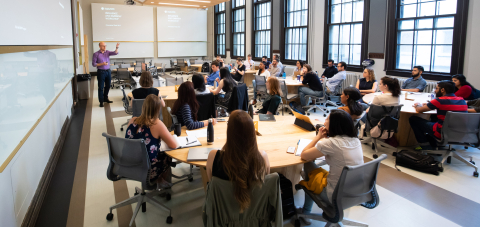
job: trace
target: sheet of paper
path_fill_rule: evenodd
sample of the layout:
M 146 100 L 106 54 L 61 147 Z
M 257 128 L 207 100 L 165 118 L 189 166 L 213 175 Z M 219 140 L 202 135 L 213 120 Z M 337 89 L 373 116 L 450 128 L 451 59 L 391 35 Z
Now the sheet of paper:
M 295 155 L 299 157 L 305 148 L 312 140 L 308 139 L 300 139 L 300 141 L 298 143 Z
M 184 148 L 197 146 L 201 146 L 201 144 L 197 138 L 198 137 L 193 136 L 181 137 L 177 137 L 175 134 L 174 137 L 176 139 L 178 147 L 175 149 Z M 160 150 L 163 151 L 167 151 L 174 150 L 167 145 L 164 140 L 162 140 Z
M 192 136 L 198 138 L 207 137 L 207 129 L 200 129 L 202 130 L 197 130 L 191 131 L 187 130 L 186 132 L 189 137 Z

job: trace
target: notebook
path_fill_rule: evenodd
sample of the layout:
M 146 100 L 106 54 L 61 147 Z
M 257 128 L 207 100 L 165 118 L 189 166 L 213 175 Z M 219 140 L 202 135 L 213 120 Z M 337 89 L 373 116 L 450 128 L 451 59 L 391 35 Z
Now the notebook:
M 175 135 L 173 135 L 177 142 L 177 148 L 170 148 L 163 139 L 161 142 L 160 151 L 169 151 L 171 150 L 184 148 L 191 147 L 200 146 L 202 145 L 196 137 L 192 136 L 182 137 L 178 137 Z
M 297 144 L 297 147 L 295 155 L 299 157 L 305 148 L 312 140 L 308 139 L 300 139 Z
M 274 115 L 266 114 L 259 114 L 259 120 L 262 121 L 276 121 Z
M 217 148 L 207 148 L 201 147 L 203 148 L 190 148 L 188 153 L 187 160 L 188 161 L 206 161 L 211 150 L 220 150 Z

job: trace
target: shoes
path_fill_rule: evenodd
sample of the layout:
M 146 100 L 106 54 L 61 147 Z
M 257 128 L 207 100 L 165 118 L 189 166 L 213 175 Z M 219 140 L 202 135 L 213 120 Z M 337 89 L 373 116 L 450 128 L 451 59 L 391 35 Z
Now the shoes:
M 101 107 L 104 107 L 103 101 L 102 103 L 101 101 L 99 106 Z
M 112 103 L 114 102 L 108 99 L 104 99 L 106 100 L 103 102 L 108 103 Z
M 302 217 L 298 218 L 306 225 L 310 225 L 312 224 L 311 219 Z M 296 210 L 297 214 L 303 214 L 303 208 L 296 207 L 298 208 Z
M 435 150 L 432 146 L 428 145 L 424 145 L 420 146 L 420 145 L 414 148 L 415 151 L 432 150 Z

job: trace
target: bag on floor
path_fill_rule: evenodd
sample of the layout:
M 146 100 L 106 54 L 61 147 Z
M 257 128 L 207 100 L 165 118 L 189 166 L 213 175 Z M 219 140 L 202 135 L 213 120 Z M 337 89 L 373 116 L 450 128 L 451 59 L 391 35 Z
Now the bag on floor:
M 401 166 L 421 172 L 426 173 L 434 174 L 435 175 L 439 175 L 439 172 L 443 172 L 443 168 L 440 162 L 434 160 L 433 156 L 423 154 L 419 152 L 406 150 L 402 150 L 396 154 L 396 158 L 395 165 Z
M 280 180 L 280 185 L 281 193 L 283 218 L 286 219 L 291 217 L 296 214 L 296 209 L 295 207 L 293 193 L 292 182 L 283 175 L 279 173 L 278 173 Z
M 295 111 L 302 114 L 303 115 L 307 114 L 306 113 L 305 111 L 300 104 L 299 104 L 294 101 L 293 101 L 289 103 L 290 108 Z

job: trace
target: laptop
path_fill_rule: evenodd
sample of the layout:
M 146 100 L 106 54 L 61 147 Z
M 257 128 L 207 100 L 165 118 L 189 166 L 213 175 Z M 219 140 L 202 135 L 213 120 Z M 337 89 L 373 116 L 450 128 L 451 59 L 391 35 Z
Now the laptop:
M 188 153 L 187 160 L 188 161 L 206 161 L 211 150 L 218 150 L 218 148 L 207 148 L 201 147 L 203 148 L 190 148 Z
M 259 114 L 259 120 L 262 121 L 276 121 L 274 115 L 266 114 Z

